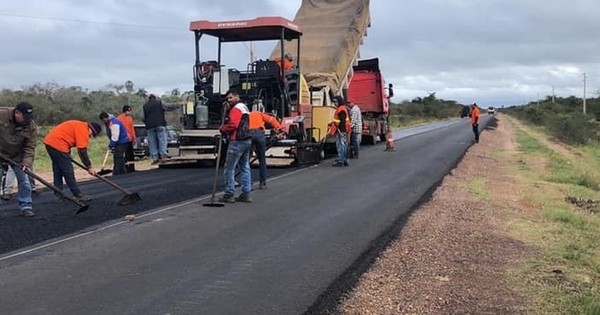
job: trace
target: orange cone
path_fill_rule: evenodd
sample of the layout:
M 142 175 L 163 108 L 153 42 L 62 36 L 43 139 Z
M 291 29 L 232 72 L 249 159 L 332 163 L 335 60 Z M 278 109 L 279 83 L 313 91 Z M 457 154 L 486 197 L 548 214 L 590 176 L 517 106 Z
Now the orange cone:
M 392 133 L 391 129 L 389 129 L 387 130 L 386 139 L 386 147 L 384 151 L 395 151 L 393 134 Z

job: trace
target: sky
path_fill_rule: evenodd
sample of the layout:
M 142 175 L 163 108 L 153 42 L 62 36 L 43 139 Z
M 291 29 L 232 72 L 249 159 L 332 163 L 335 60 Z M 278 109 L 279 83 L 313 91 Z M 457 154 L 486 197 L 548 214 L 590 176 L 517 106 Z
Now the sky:
M 484 106 L 497 106 L 523 104 L 551 95 L 583 97 L 584 85 L 587 97 L 597 97 L 600 89 L 600 41 L 597 33 L 600 28 L 600 0 L 427 0 L 411 1 L 371 0 L 371 25 L 361 47 L 361 58 L 379 57 L 385 80 L 394 85 L 394 102 L 426 96 L 434 91 L 437 97 L 466 104 L 474 102 Z M 194 60 L 194 34 L 188 30 L 190 21 L 199 20 L 217 21 L 250 19 L 261 16 L 280 16 L 292 20 L 302 0 L 188 0 L 166 1 L 128 0 L 81 1 L 77 0 L 20 0 L 0 1 L 0 89 L 17 89 L 37 83 L 54 83 L 65 86 L 79 86 L 90 90 L 107 89 L 108 84 L 121 84 L 130 79 L 138 88 L 159 94 L 178 88 L 184 92 L 193 88 L 192 67 Z M 244 69 L 249 59 L 249 44 L 235 44 L 227 59 L 228 64 Z M 267 57 L 274 44 L 268 43 L 268 47 L 257 46 L 257 55 Z M 206 57 L 212 59 L 211 50 L 207 48 Z

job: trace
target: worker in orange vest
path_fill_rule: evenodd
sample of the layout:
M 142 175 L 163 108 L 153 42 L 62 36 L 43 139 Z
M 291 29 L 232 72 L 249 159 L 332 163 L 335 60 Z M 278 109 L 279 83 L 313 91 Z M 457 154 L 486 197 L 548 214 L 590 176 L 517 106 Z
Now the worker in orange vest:
M 253 148 L 257 156 L 259 163 L 259 189 L 262 190 L 267 189 L 266 182 L 266 171 L 267 167 L 266 162 L 266 147 L 265 124 L 271 125 L 273 129 L 280 133 L 282 127 L 276 118 L 260 111 L 252 111 L 249 115 L 249 131 L 251 136 Z
M 475 137 L 475 142 L 478 143 L 479 141 L 479 119 L 480 113 L 478 105 L 474 102 L 471 107 L 471 115 L 470 120 Z
M 293 59 L 291 55 L 287 53 L 284 56 L 283 69 L 284 71 L 288 71 L 292 70 L 293 66 Z M 283 74 L 282 69 L 282 64 L 280 56 L 273 59 L 278 65 L 280 70 L 280 74 Z
M 118 120 L 122 122 L 126 129 L 129 139 L 125 153 L 126 169 L 127 173 L 136 171 L 135 170 L 134 158 L 135 159 L 133 148 L 133 144 L 136 139 L 136 135 L 135 131 L 133 118 L 132 113 L 132 107 L 128 105 L 124 105 L 122 109 L 122 113 L 118 116 Z
M 341 96 L 335 96 L 332 100 L 337 107 L 329 129 L 329 134 L 336 137 L 336 146 L 338 154 L 338 159 L 332 166 L 349 166 L 347 154 L 349 135 L 351 131 L 351 124 L 349 112 L 344 100 Z

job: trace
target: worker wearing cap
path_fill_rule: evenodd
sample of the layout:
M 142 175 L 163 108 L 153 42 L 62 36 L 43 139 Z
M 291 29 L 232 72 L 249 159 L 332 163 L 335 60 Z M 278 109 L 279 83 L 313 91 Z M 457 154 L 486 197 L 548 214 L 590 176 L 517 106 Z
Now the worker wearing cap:
M 252 145 L 259 162 L 259 189 L 262 190 L 267 189 L 266 182 L 266 171 L 267 167 L 266 162 L 266 148 L 265 123 L 270 125 L 274 130 L 279 131 L 281 130 L 281 126 L 276 118 L 260 111 L 252 111 L 249 115 L 249 131 L 252 138 Z
M 73 120 L 68 120 L 52 128 L 44 139 L 45 146 L 52 162 L 53 176 L 53 182 L 56 187 L 62 190 L 63 186 L 63 177 L 66 182 L 74 197 L 80 201 L 91 201 L 92 197 L 81 192 L 77 184 L 70 155 L 71 148 L 75 147 L 82 162 L 90 175 L 95 175 L 96 173 L 91 163 L 87 150 L 89 143 L 89 138 L 95 137 L 99 135 L 101 131 L 101 127 L 98 123 Z M 59 202 L 63 200 L 60 195 L 55 194 L 55 201 Z
M 478 105 L 474 102 L 471 107 L 471 115 L 470 120 L 472 127 L 473 132 L 475 136 L 475 142 L 478 143 L 479 141 L 479 119 L 480 113 Z
M 20 102 L 13 108 L 0 108 L 0 153 L 5 157 L 16 163 L 16 165 L 11 165 L 18 182 L 18 198 L 19 208 L 23 216 L 30 217 L 34 216 L 32 208 L 31 185 L 26 172 L 30 171 L 33 165 L 37 135 L 37 126 L 32 118 L 33 114 L 33 107 L 30 103 L 24 102 Z M 0 179 L 4 172 L 4 166 L 0 171 Z M 9 161 L 2 161 L 6 163 Z
M 351 124 L 349 112 L 344 100 L 341 96 L 335 96 L 332 100 L 337 107 L 329 129 L 329 135 L 336 137 L 336 147 L 338 154 L 338 159 L 332 166 L 347 166 L 349 165 L 347 157 L 348 141 L 348 136 L 351 131 Z
M 122 109 L 122 113 L 117 117 L 124 125 L 126 129 L 129 140 L 125 153 L 126 169 L 127 173 L 135 171 L 135 166 L 134 162 L 135 158 L 134 154 L 133 145 L 136 139 L 136 135 L 134 126 L 134 122 L 132 114 L 132 107 L 128 105 L 124 105 Z

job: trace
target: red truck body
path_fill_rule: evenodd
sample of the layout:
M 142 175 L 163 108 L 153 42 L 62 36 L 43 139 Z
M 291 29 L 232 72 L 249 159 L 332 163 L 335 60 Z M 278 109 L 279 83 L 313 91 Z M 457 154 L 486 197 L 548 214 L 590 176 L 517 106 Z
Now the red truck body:
M 368 143 L 375 144 L 378 140 L 385 141 L 385 134 L 387 130 L 388 124 L 389 105 L 388 96 L 385 89 L 385 83 L 379 68 L 378 58 L 361 60 L 353 67 L 354 72 L 349 85 L 348 92 L 348 100 L 358 105 L 361 110 L 363 123 L 363 142 Z

